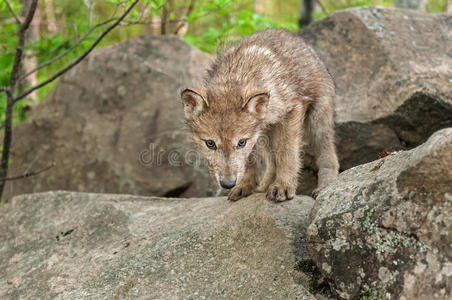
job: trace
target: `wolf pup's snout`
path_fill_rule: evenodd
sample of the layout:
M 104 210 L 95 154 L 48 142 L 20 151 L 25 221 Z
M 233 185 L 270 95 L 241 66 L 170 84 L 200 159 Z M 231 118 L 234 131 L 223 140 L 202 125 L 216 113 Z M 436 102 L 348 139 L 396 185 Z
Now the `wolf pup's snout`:
M 220 182 L 220 184 L 223 188 L 230 189 L 234 187 L 236 183 L 236 179 L 221 179 Z

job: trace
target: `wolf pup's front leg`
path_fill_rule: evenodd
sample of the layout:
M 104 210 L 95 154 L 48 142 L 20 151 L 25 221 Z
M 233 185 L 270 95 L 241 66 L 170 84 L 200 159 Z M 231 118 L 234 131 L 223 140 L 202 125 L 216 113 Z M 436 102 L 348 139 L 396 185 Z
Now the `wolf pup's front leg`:
M 301 166 L 301 160 L 300 156 L 301 146 L 301 135 L 302 125 L 304 117 L 304 113 L 301 105 L 296 105 L 293 109 L 282 122 L 276 125 L 272 132 L 271 139 L 272 146 L 275 157 L 276 171 L 276 177 L 274 183 L 269 186 L 266 195 L 269 200 L 276 202 L 286 201 L 292 199 L 295 195 L 298 183 L 298 177 Z
M 252 194 L 256 190 L 257 186 L 257 180 L 256 180 L 258 176 L 256 160 L 256 148 L 247 159 L 246 164 L 246 169 L 244 175 L 240 182 L 237 186 L 233 187 L 228 196 L 228 199 L 232 201 L 236 201 L 240 199 L 248 196 Z

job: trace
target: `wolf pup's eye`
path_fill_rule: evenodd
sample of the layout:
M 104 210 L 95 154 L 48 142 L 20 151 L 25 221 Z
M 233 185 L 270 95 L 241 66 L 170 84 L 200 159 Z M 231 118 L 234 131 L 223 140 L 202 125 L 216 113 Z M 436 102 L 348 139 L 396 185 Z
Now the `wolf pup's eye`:
M 237 145 L 237 147 L 238 149 L 243 148 L 246 144 L 247 140 L 245 139 L 240 139 Z
M 212 140 L 205 140 L 205 143 L 208 148 L 212 150 L 216 150 L 217 148 L 215 142 Z

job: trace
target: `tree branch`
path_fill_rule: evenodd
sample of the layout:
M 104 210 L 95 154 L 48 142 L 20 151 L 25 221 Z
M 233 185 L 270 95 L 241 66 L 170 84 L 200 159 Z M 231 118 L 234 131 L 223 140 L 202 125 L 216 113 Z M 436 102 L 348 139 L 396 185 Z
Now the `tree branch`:
M 10 96 L 11 98 L 12 94 L 10 92 L 9 88 L 7 87 L 1 87 L 0 90 L 0 92 L 5 92 L 9 98 Z
M 15 13 L 13 9 L 8 0 L 4 0 L 4 1 L 6 4 L 10 12 L 13 16 L 16 21 L 16 23 L 20 25 L 21 23 L 20 19 L 18 17 Z
M 9 81 L 8 89 L 6 90 L 7 96 L 7 100 L 5 113 L 3 143 L 3 150 L 1 155 L 0 170 L 0 178 L 6 178 L 8 173 L 10 150 L 11 150 L 12 134 L 12 125 L 14 101 L 14 94 L 20 69 L 21 61 L 22 63 L 24 49 L 26 32 L 30 25 L 36 11 L 38 0 L 32 0 L 24 21 L 20 26 L 18 34 L 18 42 Z M 0 181 L 0 202 L 4 191 L 5 181 Z
M 325 14 L 327 17 L 329 14 L 326 8 L 321 2 L 320 0 L 315 0 L 316 3 L 320 6 L 322 10 Z
M 171 0 L 167 0 L 163 6 L 162 8 L 161 23 L 161 35 L 165 35 L 166 33 L 166 28 L 169 15 L 169 11 L 167 7 L 170 3 L 171 5 Z
M 25 41 L 25 34 L 30 25 L 35 13 L 37 6 L 37 0 L 33 0 L 27 13 L 24 23 L 21 24 L 19 32 L 19 40 L 17 45 L 16 50 L 13 66 L 10 77 L 9 88 L 11 94 L 13 95 L 16 85 L 20 69 L 20 66 L 23 58 L 23 54 Z
M 184 21 L 180 22 L 180 23 L 177 27 L 174 33 L 177 35 L 178 35 L 179 31 L 185 26 L 187 26 L 188 22 L 186 21 L 186 17 L 187 17 L 193 12 L 194 8 L 195 0 L 191 0 L 188 6 L 187 10 L 185 14 Z
M 142 20 L 130 22 L 122 22 L 119 26 L 140 25 L 146 25 L 159 24 L 162 22 L 160 21 L 151 21 L 153 20 L 148 21 L 148 19 L 144 19 L 146 20 Z M 201 18 L 209 15 L 212 14 L 225 7 L 228 4 L 225 4 L 218 7 L 206 11 L 195 18 L 191 21 L 197 20 Z M 187 18 L 189 14 L 185 17 L 171 20 L 167 20 L 167 23 L 173 23 L 188 22 L 187 19 Z M 158 7 L 158 9 L 162 8 L 164 6 L 163 5 Z
M 140 0 L 135 0 L 130 6 L 123 15 L 122 15 L 100 35 L 87 51 L 86 51 L 74 61 L 66 67 L 61 70 L 54 75 L 50 78 L 39 84 L 31 88 L 14 98 L 14 103 L 24 98 L 31 93 L 36 90 L 50 83 L 71 69 L 82 61 L 101 41 L 102 39 L 124 19 Z
M 32 176 L 37 175 L 41 173 L 50 169 L 56 165 L 57 164 L 53 163 L 52 164 L 46 167 L 35 171 L 29 172 L 23 173 L 25 174 L 15 176 L 0 178 L 0 182 L 15 180 L 26 178 Z
M 82 42 L 96 29 L 105 25 L 115 20 L 117 20 L 113 18 L 101 23 L 97 24 L 89 29 L 80 39 L 64 52 L 49 60 L 41 64 L 34 69 L 25 74 L 19 78 L 19 82 L 23 80 L 30 75 L 43 68 L 49 65 L 70 53 L 71 52 Z

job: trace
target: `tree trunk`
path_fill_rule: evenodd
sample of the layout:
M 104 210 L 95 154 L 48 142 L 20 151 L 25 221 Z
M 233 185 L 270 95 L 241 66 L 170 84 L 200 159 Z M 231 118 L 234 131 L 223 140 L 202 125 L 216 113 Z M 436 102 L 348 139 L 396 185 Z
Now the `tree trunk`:
M 8 176 L 9 161 L 12 138 L 12 129 L 13 109 L 15 102 L 14 96 L 19 76 L 26 36 L 26 33 L 29 28 L 37 7 L 38 0 L 31 0 L 28 4 L 27 13 L 19 28 L 18 39 L 14 61 L 9 80 L 9 85 L 6 91 L 7 99 L 4 124 L 3 147 L 1 155 L 0 168 L 0 178 L 4 178 Z M 0 201 L 2 201 L 2 196 L 5 185 L 5 180 L 0 180 Z
M 39 32 L 40 22 L 40 12 L 39 5 L 36 9 L 36 11 L 25 37 L 25 46 L 35 42 L 39 40 L 40 36 L 40 30 Z M 29 72 L 37 67 L 37 59 L 35 53 L 31 50 L 26 50 L 25 55 L 23 60 L 22 69 L 24 74 Z M 25 80 L 28 85 L 33 86 L 38 84 L 37 71 L 27 77 Z M 27 14 L 32 1 L 30 0 L 23 0 L 22 16 L 25 17 Z M 38 93 L 39 92 L 35 91 L 28 96 L 32 99 L 32 106 L 38 102 Z
M 160 35 L 161 29 L 161 17 L 159 16 L 153 16 L 150 20 L 150 24 L 146 25 L 145 24 L 147 32 L 152 35 Z
M 47 29 L 48 33 L 52 35 L 56 34 L 58 31 L 54 10 L 53 0 L 46 0 L 44 3 L 45 14 Z
M 162 35 L 166 35 L 168 31 L 168 23 L 170 14 L 172 11 L 172 0 L 167 0 L 165 4 L 163 5 L 162 10 L 161 21 L 160 26 L 161 24 L 160 30 L 160 34 Z
M 273 2 L 272 0 L 255 0 L 254 3 L 254 12 L 261 15 L 266 16 L 272 16 L 273 10 L 274 9 Z
M 301 28 L 308 25 L 312 22 L 313 18 L 313 14 L 315 5 L 314 0 L 303 0 L 301 5 L 300 6 L 300 18 L 298 24 L 300 28 Z
M 175 29 L 174 33 L 179 36 L 183 36 L 187 33 L 189 25 L 185 20 L 185 18 L 189 16 L 193 11 L 195 6 L 195 0 L 190 0 L 186 9 L 180 9 L 180 10 L 176 12 L 176 17 L 179 21 L 175 23 Z
M 419 5 L 418 10 L 425 12 L 427 11 L 427 7 L 428 3 L 429 0 L 420 0 L 420 1 Z

